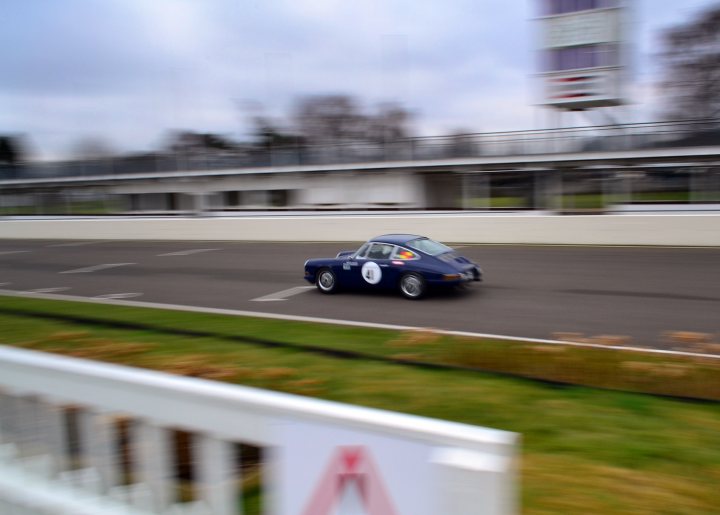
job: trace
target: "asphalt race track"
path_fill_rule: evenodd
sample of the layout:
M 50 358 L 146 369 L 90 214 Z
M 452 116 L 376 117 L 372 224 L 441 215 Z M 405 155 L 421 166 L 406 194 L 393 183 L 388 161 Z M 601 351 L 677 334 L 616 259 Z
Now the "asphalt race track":
M 357 248 L 358 244 L 197 242 L 89 242 L 0 240 L 0 289 L 122 299 L 404 325 L 535 338 L 552 338 L 556 332 L 573 332 L 588 335 L 628 335 L 638 344 L 662 347 L 665 331 L 690 331 L 720 334 L 720 249 L 691 248 L 573 247 L 543 246 L 457 246 L 462 254 L 480 263 L 485 272 L 486 282 L 473 284 L 464 290 L 433 294 L 420 301 L 410 301 L 393 292 L 342 292 L 328 297 L 303 282 L 303 264 L 306 258 L 334 256 L 339 250 Z

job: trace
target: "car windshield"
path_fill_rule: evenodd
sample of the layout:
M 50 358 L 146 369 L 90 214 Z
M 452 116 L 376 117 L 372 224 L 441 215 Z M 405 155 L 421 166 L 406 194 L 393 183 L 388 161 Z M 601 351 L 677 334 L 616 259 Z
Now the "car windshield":
M 451 248 L 436 241 L 426 238 L 420 238 L 409 241 L 406 245 L 416 250 L 423 252 L 432 256 L 436 256 L 448 252 L 452 252 Z
M 357 258 L 363 258 L 367 252 L 370 246 L 370 244 L 365 242 L 355 254 L 356 259 Z

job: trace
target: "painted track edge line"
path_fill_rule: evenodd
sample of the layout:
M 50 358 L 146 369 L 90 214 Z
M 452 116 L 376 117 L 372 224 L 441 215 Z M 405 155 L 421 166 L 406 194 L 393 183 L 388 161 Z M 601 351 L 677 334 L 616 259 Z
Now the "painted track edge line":
M 324 324 L 400 331 L 419 330 L 433 331 L 437 334 L 475 338 L 485 338 L 520 342 L 570 346 L 653 354 L 706 358 L 720 360 L 720 355 L 638 347 L 622 346 L 611 346 L 589 343 L 492 334 L 439 329 L 416 326 L 397 325 L 380 323 L 334 319 L 296 315 L 291 315 L 220 308 L 202 307 L 128 300 L 95 298 L 69 295 L 31 292 L 0 289 L 0 296 L 22 297 L 49 300 L 60 300 L 153 309 L 161 309 L 178 311 L 271 319 Z

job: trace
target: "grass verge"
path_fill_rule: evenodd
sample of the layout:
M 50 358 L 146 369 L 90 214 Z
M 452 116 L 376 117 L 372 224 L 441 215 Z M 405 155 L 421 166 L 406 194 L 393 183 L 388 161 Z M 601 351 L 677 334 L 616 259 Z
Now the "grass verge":
M 556 385 L 458 370 L 427 370 L 364 360 L 347 361 L 286 348 L 266 348 L 221 338 L 169 335 L 161 332 L 110 328 L 64 321 L 35 319 L 30 324 L 26 316 L 0 314 L 0 340 L 12 345 L 207 378 L 519 432 L 523 435 L 521 474 L 523 512 L 533 514 L 562 513 L 672 513 L 695 514 L 714 513 L 720 502 L 720 404 L 712 402 L 688 402 L 644 395 Z M 430 355 L 448 341 L 433 334 L 404 334 L 387 331 L 196 314 L 2 297 L 0 307 L 138 321 L 174 327 L 203 328 L 219 333 L 252 335 L 292 342 L 332 346 L 340 343 L 354 348 L 392 354 L 407 354 L 417 346 Z M 500 342 L 487 342 L 501 353 Z M 675 377 L 664 381 L 681 383 L 684 379 Z M 528 356 L 517 355 L 512 360 L 527 360 Z M 536 360 L 553 353 L 538 353 Z M 718 381 L 715 373 L 707 381 Z
M 113 327 L 161 333 L 185 337 L 217 338 L 269 347 L 281 347 L 318 354 L 418 365 L 435 365 L 443 367 L 474 370 L 564 384 L 569 384 L 703 400 L 720 400 L 720 358 L 654 354 L 614 350 L 612 346 L 628 344 L 627 338 L 607 335 L 584 340 L 589 343 L 602 344 L 602 348 L 564 346 L 479 338 L 447 336 L 429 329 L 407 332 L 251 318 L 240 318 L 220 315 L 143 309 L 121 306 L 109 307 L 99 304 L 68 302 L 61 303 L 27 298 L 0 297 L 0 314 L 21 314 L 36 319 L 68 319 L 84 324 L 101 327 Z M 696 333 L 675 333 L 668 336 L 669 343 L 679 350 L 720 355 L 720 344 L 713 342 L 712 336 Z M 560 338 L 583 340 L 582 335 L 560 334 Z

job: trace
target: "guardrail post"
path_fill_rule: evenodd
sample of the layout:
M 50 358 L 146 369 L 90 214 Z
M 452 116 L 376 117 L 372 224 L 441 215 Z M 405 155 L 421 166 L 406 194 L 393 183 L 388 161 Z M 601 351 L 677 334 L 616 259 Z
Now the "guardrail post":
M 237 486 L 241 479 L 235 472 L 235 454 L 232 442 L 224 441 L 211 436 L 201 434 L 196 436 L 196 442 L 200 498 L 209 508 L 212 515 L 242 515 L 242 510 L 239 504 L 238 490 Z

